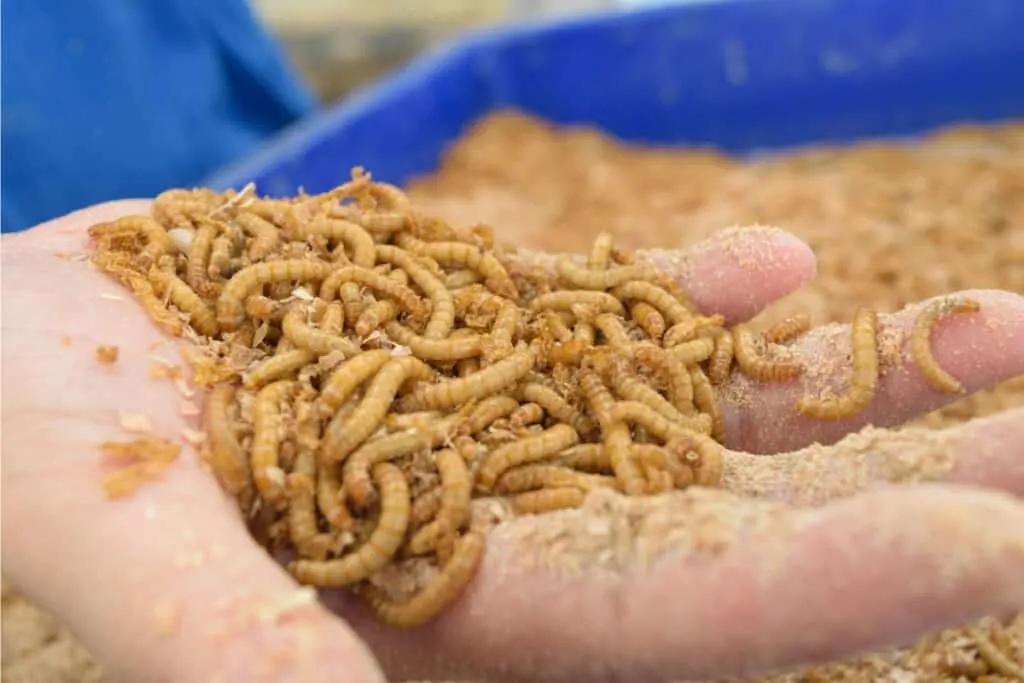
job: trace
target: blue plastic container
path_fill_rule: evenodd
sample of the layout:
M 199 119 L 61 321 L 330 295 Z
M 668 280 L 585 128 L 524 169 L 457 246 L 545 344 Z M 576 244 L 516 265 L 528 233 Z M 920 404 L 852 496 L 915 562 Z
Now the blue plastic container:
M 1024 116 L 1024 0 L 721 0 L 600 16 L 480 33 L 421 59 L 341 105 L 287 131 L 265 149 L 209 178 L 209 186 L 222 189 L 255 181 L 260 192 L 277 196 L 326 190 L 348 178 L 351 166 L 365 165 L 377 179 L 400 184 L 435 169 L 445 148 L 479 117 L 496 108 L 513 106 L 560 124 L 593 123 L 620 139 L 671 144 L 711 144 L 735 153 L 878 136 L 907 136 L 953 122 L 999 120 Z

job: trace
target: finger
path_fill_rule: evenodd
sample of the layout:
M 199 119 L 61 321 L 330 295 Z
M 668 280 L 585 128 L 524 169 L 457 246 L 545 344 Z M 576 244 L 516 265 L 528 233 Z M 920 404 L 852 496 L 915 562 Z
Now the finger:
M 148 380 L 149 368 L 158 357 L 174 359 L 174 351 L 128 300 L 102 296 L 112 290 L 107 279 L 82 263 L 55 256 L 51 248 L 58 235 L 82 235 L 78 218 L 46 227 L 34 243 L 29 232 L 4 245 L 4 295 L 3 452 L 3 571 L 21 593 L 58 615 L 114 675 L 125 680 L 150 680 L 156 670 L 167 680 L 336 680 L 341 670 L 353 680 L 383 681 L 373 658 L 352 631 L 305 592 L 250 538 L 237 513 L 189 449 L 158 480 L 147 483 L 125 500 L 110 501 L 103 494 L 99 444 L 107 440 L 125 441 L 137 436 L 119 429 L 118 413 L 124 411 L 143 416 L 152 423 L 151 434 L 180 442 L 184 429 L 197 427 L 182 416 L 183 398 L 170 383 Z M 119 345 L 119 358 L 113 366 L 100 366 L 94 357 L 97 342 Z
M 1000 290 L 968 290 L 956 294 L 980 302 L 981 310 L 976 313 L 960 314 L 943 319 L 933 330 L 930 345 L 937 364 L 962 382 L 966 393 L 946 393 L 935 390 L 926 380 L 912 359 L 907 341 L 915 319 L 928 301 L 904 309 L 894 314 L 879 316 L 879 353 L 882 370 L 874 400 L 862 413 L 839 421 L 820 421 L 803 416 L 795 410 L 800 396 L 821 394 L 825 387 L 842 394 L 849 381 L 850 326 L 831 325 L 813 330 L 793 343 L 793 349 L 803 358 L 806 371 L 800 379 L 784 383 L 767 383 L 753 380 L 737 372 L 722 389 L 728 446 L 740 450 L 763 453 L 786 452 L 814 442 L 831 443 L 869 423 L 878 426 L 894 425 L 959 400 L 975 392 L 1024 373 L 1024 296 Z
M 720 314 L 731 324 L 752 318 L 769 304 L 800 288 L 815 276 L 816 260 L 809 246 L 794 235 L 777 228 L 756 226 L 722 230 L 691 247 L 680 250 L 641 250 L 636 253 L 637 261 L 650 263 L 663 272 L 673 276 L 698 308 L 706 314 Z M 521 261 L 553 268 L 557 255 L 521 251 L 516 254 Z
M 769 456 L 727 452 L 721 487 L 740 495 L 784 501 L 798 505 L 818 506 L 884 484 L 940 481 L 984 487 L 1024 497 L 1024 408 L 1018 408 L 941 430 L 909 428 L 896 431 L 868 428 L 847 436 L 832 446 L 815 444 L 794 452 Z
M 350 598 L 333 597 L 397 680 L 425 675 L 467 680 L 554 682 L 642 680 L 652 682 L 734 676 L 843 658 L 866 650 L 909 644 L 926 633 L 992 614 L 1008 613 L 1024 606 L 1024 585 L 1018 580 L 1024 568 L 1024 504 L 991 492 L 930 485 L 873 491 L 820 509 L 799 509 L 708 490 L 629 500 L 613 494 L 593 494 L 584 509 L 525 518 L 494 528 L 482 567 L 469 591 L 433 624 L 399 634 L 375 623 Z

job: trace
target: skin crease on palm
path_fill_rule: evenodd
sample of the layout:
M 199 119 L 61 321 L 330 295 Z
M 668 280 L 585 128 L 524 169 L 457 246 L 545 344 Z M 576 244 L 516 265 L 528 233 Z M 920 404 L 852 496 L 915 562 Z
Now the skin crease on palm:
M 118 679 L 158 681 L 375 681 L 408 679 L 514 681 L 657 681 L 742 674 L 760 667 L 783 667 L 911 642 L 926 632 L 1024 607 L 1024 408 L 958 426 L 947 437 L 957 463 L 944 481 L 896 487 L 880 484 L 795 513 L 801 524 L 785 539 L 752 532 L 717 557 L 670 557 L 612 578 L 584 573 L 568 578 L 548 570 L 508 571 L 517 552 L 513 533 L 491 539 L 479 574 L 467 593 L 436 621 L 413 631 L 397 632 L 375 623 L 363 608 L 341 593 L 326 593 L 322 603 L 296 601 L 296 584 L 249 536 L 230 503 L 191 453 L 126 500 L 108 501 L 102 493 L 99 442 L 128 438 L 118 425 L 118 410 L 146 414 L 159 434 L 172 436 L 193 425 L 181 413 L 181 396 L 170 383 L 148 378 L 153 353 L 173 359 L 177 353 L 118 284 L 82 263 L 57 254 L 83 252 L 88 225 L 149 208 L 145 201 L 97 206 L 3 240 L 3 567 L 13 586 L 63 619 Z M 902 367 L 883 376 L 875 404 L 863 416 L 841 423 L 816 423 L 792 413 L 801 384 L 745 387 L 752 397 L 744 406 L 726 405 L 730 448 L 751 453 L 778 453 L 837 440 L 867 423 L 894 425 L 959 398 L 931 391 L 914 368 Z M 761 267 L 739 264 L 726 248 L 707 243 L 681 283 L 705 312 L 720 312 L 736 323 L 811 280 L 816 266 L 808 247 L 788 234 L 751 231 L 745 238 L 769 256 Z M 1024 373 L 1024 297 L 1001 291 L 972 291 L 983 311 L 946 322 L 935 333 L 933 344 L 939 363 L 975 391 Z M 101 366 L 94 358 L 98 343 L 120 346 L 119 362 Z M 823 344 L 817 330 L 799 343 L 810 355 Z M 797 495 L 783 480 L 771 493 L 780 501 Z M 888 322 L 909 328 L 914 312 L 908 310 Z M 820 475 L 842 479 L 842 462 Z M 730 454 L 736 463 L 764 456 Z

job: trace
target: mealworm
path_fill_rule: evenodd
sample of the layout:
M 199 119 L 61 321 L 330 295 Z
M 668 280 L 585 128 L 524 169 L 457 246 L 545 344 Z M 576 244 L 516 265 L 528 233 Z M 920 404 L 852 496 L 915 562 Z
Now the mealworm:
M 689 320 L 673 325 L 668 329 L 663 337 L 663 346 L 667 349 L 695 339 L 697 335 L 705 330 L 724 326 L 724 318 L 717 314 L 709 317 L 701 316 L 695 316 Z
M 345 220 L 320 217 L 304 225 L 296 226 L 296 238 L 304 240 L 314 236 L 321 236 L 327 239 L 329 243 L 341 242 L 351 250 L 351 262 L 359 267 L 370 268 L 375 264 L 377 246 L 372 237 L 363 227 Z
M 428 257 L 439 263 L 473 269 L 482 275 L 488 288 L 501 296 L 511 299 L 518 299 L 518 292 L 507 271 L 495 257 L 474 245 L 458 242 L 418 242 L 411 247 L 417 255 Z
M 651 268 L 639 265 L 623 266 L 598 270 L 594 270 L 578 266 L 568 257 L 559 257 L 555 264 L 556 271 L 562 280 L 571 286 L 583 290 L 598 290 L 602 291 L 614 288 L 633 281 L 642 281 L 653 278 L 653 272 Z
M 361 337 L 365 337 L 377 330 L 385 324 L 395 320 L 398 314 L 398 306 L 392 300 L 382 300 L 370 304 L 360 315 L 355 324 L 355 333 Z
M 589 347 L 594 346 L 596 334 L 594 326 L 588 322 L 579 321 L 575 324 L 573 332 L 573 341 L 579 342 Z
M 581 291 L 561 290 L 540 295 L 531 301 L 531 307 L 534 312 L 546 310 L 561 311 L 570 311 L 574 305 L 582 304 L 591 305 L 599 312 L 612 313 L 620 316 L 625 314 L 625 310 L 620 299 L 610 293 L 599 291 Z
M 369 268 L 357 266 L 346 266 L 333 271 L 322 283 L 320 289 L 320 298 L 329 302 L 334 300 L 342 283 L 355 282 L 371 289 L 386 297 L 392 298 L 398 303 L 399 307 L 408 313 L 415 319 L 422 318 L 425 312 L 423 303 L 420 299 L 412 290 L 386 275 Z
M 570 487 L 588 491 L 598 488 L 618 489 L 618 482 L 614 476 L 581 472 L 564 466 L 552 464 L 532 464 L 518 466 L 508 470 L 497 479 L 494 488 L 495 492 L 504 495 L 515 494 L 538 489 L 546 489 Z
M 237 499 L 242 510 L 247 513 L 253 502 L 253 486 L 248 459 L 236 436 L 229 414 L 229 406 L 233 403 L 235 396 L 235 388 L 229 383 L 220 383 L 212 387 L 206 397 L 204 409 L 204 426 L 207 436 L 207 447 L 206 460 L 226 491 Z
M 709 416 L 712 421 L 711 436 L 719 442 L 725 442 L 725 431 L 724 418 L 718 398 L 709 379 L 700 367 L 692 366 L 688 368 L 694 395 L 693 399 L 695 404 L 700 412 Z
M 586 351 L 592 348 L 592 344 L 584 340 L 574 340 L 553 345 L 547 354 L 547 360 L 549 364 L 554 365 L 560 364 L 567 365 L 578 365 L 584 357 Z
M 509 301 L 503 304 L 496 317 L 492 328 L 489 342 L 486 346 L 484 357 L 485 363 L 493 363 L 508 357 L 514 350 L 513 341 L 519 322 L 520 313 L 518 306 Z
M 497 395 L 485 398 L 477 405 L 457 430 L 457 434 L 467 436 L 475 434 L 489 427 L 495 420 L 508 416 L 519 406 L 519 402 L 514 398 L 506 395 Z
M 388 599 L 384 593 L 372 586 L 361 587 L 360 592 L 378 618 L 386 624 L 400 628 L 412 628 L 430 621 L 458 598 L 475 576 L 484 552 L 486 537 L 482 531 L 471 530 L 455 541 L 452 555 L 434 580 L 418 593 L 403 602 L 395 602 Z
M 539 318 L 543 327 L 542 329 L 554 339 L 560 342 L 567 342 L 572 340 L 573 335 L 566 323 L 555 311 L 544 311 L 540 313 Z
M 780 344 L 790 341 L 798 337 L 810 329 L 810 317 L 805 313 L 799 313 L 776 323 L 767 329 L 764 334 L 764 338 L 767 343 Z
M 386 566 L 402 544 L 408 527 L 410 514 L 410 492 L 405 476 L 399 468 L 389 463 L 379 463 L 374 466 L 372 474 L 377 487 L 381 491 L 380 513 L 377 524 L 364 544 L 352 552 L 337 559 L 323 561 L 309 560 L 300 560 L 290 563 L 289 570 L 300 583 L 325 588 L 338 588 L 350 585 L 365 579 Z
M 432 409 L 438 410 L 447 409 L 476 400 L 480 400 L 506 389 L 520 380 L 534 367 L 534 355 L 529 349 L 517 351 L 507 358 L 497 362 L 468 377 L 453 379 L 426 386 L 420 386 L 400 401 L 402 412 Z
M 675 420 L 667 418 L 646 404 L 635 401 L 621 401 L 613 404 L 610 410 L 612 420 L 620 420 L 641 425 L 646 432 L 666 441 L 680 436 L 690 430 L 703 433 L 710 433 L 712 426 L 712 420 L 710 416 L 702 414 L 691 417 L 678 415 Z
M 245 312 L 247 316 L 260 320 L 265 320 L 269 322 L 279 323 L 283 317 L 286 307 L 282 301 L 258 294 L 248 297 L 245 301 Z
M 152 218 L 145 216 L 136 215 L 122 217 L 106 225 L 115 232 L 122 231 L 140 234 L 145 242 L 145 246 L 138 255 L 140 265 L 145 268 L 150 266 L 166 254 L 173 252 L 174 246 L 172 241 L 163 225 Z M 97 234 L 90 230 L 91 235 Z
M 476 357 L 461 359 L 456 362 L 455 371 L 458 378 L 466 377 L 477 372 L 481 369 L 480 359 Z
M 398 322 L 390 322 L 385 327 L 386 335 L 394 342 L 400 345 L 408 347 L 414 355 L 425 360 L 438 361 L 452 361 L 479 356 L 483 349 L 483 337 L 475 334 L 445 339 L 431 339 L 416 334 Z
M 445 443 L 455 432 L 463 417 L 455 414 L 423 429 L 407 431 L 389 435 L 367 442 L 350 456 L 344 463 L 343 477 L 346 496 L 360 506 L 365 506 L 372 500 L 373 492 L 370 471 L 374 464 L 402 457 L 424 449 L 433 449 Z
M 326 411 L 332 414 L 340 408 L 352 393 L 357 388 L 380 370 L 392 357 L 390 350 L 378 349 L 365 351 L 346 361 L 333 372 L 322 385 L 319 399 Z
M 964 384 L 940 366 L 931 349 L 931 337 L 936 326 L 945 318 L 951 315 L 973 313 L 980 310 L 980 304 L 974 300 L 961 298 L 957 299 L 945 298 L 931 303 L 917 316 L 912 327 L 909 344 L 912 358 L 925 379 L 936 391 L 951 393 L 964 393 Z
M 328 276 L 334 267 L 324 262 L 300 259 L 285 259 L 254 264 L 239 271 L 227 282 L 217 301 L 217 321 L 225 331 L 235 331 L 245 319 L 244 300 L 263 285 L 274 283 L 300 281 L 321 281 Z
M 622 399 L 644 404 L 666 419 L 675 422 L 685 423 L 693 419 L 678 410 L 672 403 L 634 374 L 617 367 L 612 370 L 609 374 L 610 383 L 615 393 Z
M 724 473 L 724 448 L 710 436 L 696 432 L 690 432 L 667 441 L 666 449 L 676 455 L 692 470 L 694 479 L 693 483 L 700 486 L 711 487 L 719 484 Z
M 692 313 L 666 290 L 656 284 L 643 280 L 634 280 L 613 288 L 612 293 L 617 299 L 624 300 L 641 301 L 649 304 L 659 311 L 668 325 L 676 325 L 693 317 Z
M 596 235 L 588 254 L 587 263 L 587 268 L 591 270 L 598 271 L 604 270 L 608 268 L 614 240 L 613 235 L 605 230 Z
M 645 483 L 637 464 L 631 457 L 630 449 L 631 439 L 629 427 L 624 421 L 611 419 L 611 408 L 614 403 L 612 395 L 597 374 L 592 371 L 586 370 L 580 373 L 579 384 L 603 432 L 602 438 L 604 447 L 614 472 L 627 495 L 642 495 L 645 489 Z
M 359 347 L 347 338 L 317 329 L 306 321 L 306 313 L 301 306 L 293 306 L 287 312 L 282 321 L 282 331 L 297 347 L 306 349 L 320 356 L 327 355 L 334 352 L 339 352 L 347 358 L 352 358 L 360 353 Z
M 132 276 L 127 279 L 128 284 L 139 303 L 152 320 L 171 334 L 178 336 L 183 335 L 184 325 L 182 320 L 168 309 L 157 295 L 149 279 L 138 276 Z
M 523 386 L 520 394 L 523 400 L 537 404 L 549 415 L 555 420 L 569 424 L 581 435 L 587 435 L 593 432 L 595 427 L 592 421 L 575 408 L 564 398 L 553 389 L 538 383 L 532 382 Z
M 545 413 L 542 407 L 535 403 L 525 403 L 517 407 L 509 417 L 509 426 L 514 431 L 518 431 L 522 430 L 526 427 L 539 423 L 544 419 Z
M 669 400 L 673 407 L 682 415 L 692 415 L 694 411 L 694 395 L 692 381 L 689 373 L 684 365 L 673 361 L 666 349 L 651 345 L 638 345 L 634 351 L 634 358 L 643 365 L 664 373 L 667 379 Z
M 430 302 L 431 312 L 422 336 L 428 339 L 443 339 L 449 335 L 454 326 L 455 316 L 455 306 L 453 297 L 442 280 L 438 278 L 406 251 L 391 245 L 379 245 L 375 248 L 378 261 L 389 263 L 405 271 Z
M 631 449 L 634 459 L 647 469 L 654 469 L 669 474 L 673 488 L 683 489 L 693 484 L 695 479 L 693 471 L 690 466 L 684 463 L 676 452 L 672 451 L 665 447 L 649 444 L 632 444 Z
M 588 443 L 578 445 L 567 449 L 551 460 L 552 463 L 584 472 L 602 474 L 613 472 L 611 462 L 607 451 L 602 444 L 594 444 Z
M 708 376 L 713 385 L 721 384 L 727 381 L 731 373 L 734 356 L 734 338 L 727 329 L 717 329 L 712 336 L 714 348 L 708 360 Z
M 212 279 L 219 280 L 227 276 L 232 271 L 233 247 L 233 240 L 229 234 L 221 234 L 213 239 L 211 246 L 209 259 L 207 265 L 207 276 Z
M 694 366 L 708 360 L 714 352 L 715 348 L 715 343 L 713 339 L 705 337 L 701 337 L 672 347 L 668 350 L 673 362 L 678 363 L 684 366 Z
M 594 324 L 604 337 L 608 345 L 618 349 L 627 349 L 633 344 L 628 334 L 621 318 L 611 314 L 598 314 L 594 320 Z
M 439 508 L 434 519 L 413 534 L 409 542 L 409 552 L 415 555 L 426 554 L 440 545 L 449 537 L 453 537 L 470 521 L 471 487 L 470 473 L 462 456 L 452 449 L 444 449 L 437 452 L 435 458 L 441 481 L 441 496 Z
M 154 268 L 150 270 L 149 277 L 156 294 L 167 299 L 187 316 L 189 323 L 199 334 L 209 337 L 215 337 L 219 332 L 218 322 L 213 312 L 194 290 L 174 274 Z
M 325 519 L 331 526 L 340 531 L 350 532 L 354 527 L 354 520 L 344 501 L 340 467 L 335 465 L 327 465 L 321 464 L 318 469 L 316 497 L 318 509 Z
M 339 297 L 342 303 L 345 317 L 348 320 L 357 320 L 365 310 L 367 305 L 364 298 L 361 286 L 357 282 L 349 281 L 341 284 L 338 290 Z
M 819 399 L 814 396 L 804 396 L 798 402 L 796 407 L 798 412 L 813 419 L 832 421 L 844 419 L 857 414 L 866 408 L 873 400 L 877 386 L 879 364 L 877 344 L 877 313 L 872 309 L 862 306 L 855 311 L 851 327 L 851 339 L 853 372 L 849 386 L 844 394 Z
M 445 286 L 451 290 L 469 286 L 478 283 L 483 279 L 480 273 L 471 269 L 462 269 L 447 274 L 445 281 Z
M 517 494 L 512 499 L 513 508 L 516 513 L 521 515 L 546 513 L 562 509 L 579 508 L 585 501 L 587 492 L 573 487 L 561 487 L 559 488 L 549 488 Z
M 385 421 L 385 426 L 392 431 L 401 431 L 413 429 L 424 429 L 428 428 L 442 418 L 441 413 L 434 411 L 423 411 L 414 413 L 391 413 L 386 416 Z
M 443 490 L 440 485 L 436 485 L 417 496 L 413 499 L 410 514 L 410 530 L 416 530 L 422 527 L 434 519 L 440 509 Z
M 276 508 L 281 508 L 286 501 L 284 497 L 284 473 L 280 466 L 279 460 L 281 441 L 281 431 L 285 423 L 281 412 L 281 403 L 287 400 L 299 387 L 295 381 L 282 380 L 266 386 L 258 393 L 252 408 L 253 433 L 250 457 L 252 475 L 257 489 L 263 498 Z
M 735 358 L 738 366 L 743 373 L 759 381 L 766 382 L 778 382 L 791 380 L 799 376 L 803 372 L 803 368 L 798 362 L 777 361 L 769 360 L 761 356 L 757 347 L 757 341 L 754 334 L 746 324 L 738 324 L 733 329 L 732 335 L 735 343 Z
M 217 235 L 218 231 L 217 225 L 209 221 L 202 221 L 196 230 L 188 250 L 188 263 L 186 267 L 186 281 L 195 291 L 200 291 L 209 280 L 209 264 L 213 242 Z
M 392 358 L 384 365 L 370 383 L 363 400 L 348 419 L 340 419 L 340 415 L 336 415 L 327 426 L 321 446 L 322 463 L 341 462 L 357 447 L 378 429 L 389 410 L 391 404 L 402 385 L 412 381 L 432 381 L 436 373 L 422 361 L 414 357 L 407 356 Z
M 538 461 L 556 455 L 561 451 L 577 444 L 580 436 L 570 425 L 559 424 L 536 434 L 520 438 L 518 441 L 502 446 L 487 455 L 483 461 L 477 474 L 476 487 L 483 492 L 490 491 L 501 474 L 515 466 Z
M 263 361 L 250 372 L 243 374 L 243 385 L 249 389 L 257 389 L 271 382 L 290 377 L 309 364 L 316 360 L 316 354 L 306 349 L 296 349 L 277 354 Z
M 305 438 L 299 440 L 299 447 L 289 479 L 301 479 L 301 485 L 289 486 L 289 503 L 287 513 L 287 521 L 291 540 L 301 558 L 324 559 L 328 551 L 329 537 L 319 531 L 317 520 L 316 490 L 318 475 L 318 469 L 315 448 L 305 442 L 308 438 L 314 441 L 319 438 L 319 425 L 314 421 L 303 422 L 299 428 Z
M 278 249 L 280 242 L 280 231 L 274 224 L 259 216 L 251 213 L 240 213 L 235 217 L 235 221 L 244 232 L 253 237 L 249 245 L 248 256 L 254 262 L 261 261 Z
M 979 655 L 992 671 L 1011 680 L 1024 680 L 1024 663 L 1015 663 L 1010 655 L 1002 651 L 981 627 L 973 627 L 969 631 Z
M 659 311 L 652 305 L 644 301 L 639 301 L 630 308 L 631 317 L 652 340 L 660 341 L 665 333 L 666 329 L 666 323 L 665 319 Z

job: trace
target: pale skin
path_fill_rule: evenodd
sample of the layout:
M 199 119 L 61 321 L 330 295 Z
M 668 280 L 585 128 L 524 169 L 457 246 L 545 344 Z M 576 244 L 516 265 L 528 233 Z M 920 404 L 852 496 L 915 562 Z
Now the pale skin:
M 949 436 L 958 464 L 944 481 L 896 488 L 880 486 L 807 510 L 807 524 L 788 539 L 785 570 L 767 576 L 757 570 L 767 557 L 779 557 L 777 542 L 755 535 L 714 559 L 691 556 L 628 573 L 614 583 L 586 575 L 561 580 L 544 571 L 508 575 L 500 570 L 514 549 L 496 540 L 489 546 L 481 572 L 467 594 L 435 622 L 412 631 L 392 632 L 339 592 L 280 611 L 297 586 L 284 570 L 251 540 L 231 504 L 189 449 L 162 477 L 123 501 L 108 501 L 102 492 L 98 443 L 128 437 L 119 427 L 118 410 L 147 414 L 159 434 L 174 436 L 195 425 L 181 414 L 181 396 L 171 383 L 148 378 L 152 353 L 178 360 L 162 334 L 115 282 L 58 252 L 82 253 L 88 225 L 149 210 L 146 202 L 130 201 L 93 207 L 3 240 L 3 571 L 15 588 L 52 611 L 71 627 L 118 680 L 183 681 L 358 681 L 467 679 L 481 681 L 665 681 L 746 673 L 757 667 L 787 666 L 911 642 L 925 633 L 978 617 L 1024 610 L 1024 501 L 1024 407 L 973 421 Z M 756 387 L 744 405 L 724 404 L 729 448 L 763 454 L 796 450 L 814 441 L 831 443 L 868 422 L 897 424 L 958 398 L 932 390 L 913 367 L 888 373 L 866 414 L 840 423 L 818 423 L 793 413 L 802 383 Z M 700 262 L 678 279 L 705 314 L 720 313 L 735 324 L 812 279 L 816 266 L 810 250 L 795 237 L 753 233 L 768 266 L 741 264 L 724 248 L 704 244 Z M 971 291 L 983 311 L 943 323 L 932 338 L 936 359 L 972 392 L 1024 373 L 1024 297 L 1006 292 Z M 103 366 L 94 359 L 98 343 L 120 346 L 119 362 Z M 950 559 L 967 557 L 953 580 L 940 571 Z M 800 345 L 812 355 L 823 335 L 813 331 Z M 794 494 L 783 483 L 770 493 L 781 501 Z M 909 329 L 912 312 L 895 319 Z

